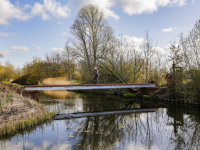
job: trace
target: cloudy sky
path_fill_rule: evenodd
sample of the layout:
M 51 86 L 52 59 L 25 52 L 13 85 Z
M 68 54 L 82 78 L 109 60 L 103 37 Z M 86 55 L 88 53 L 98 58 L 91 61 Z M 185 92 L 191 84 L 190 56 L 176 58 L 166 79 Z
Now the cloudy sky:
M 164 47 L 169 44 L 170 41 L 177 40 L 178 43 L 178 36 L 182 31 L 185 35 L 192 29 L 196 20 L 200 19 L 200 0 L 30 0 L 0 0 L 0 51 L 4 54 L 4 58 L 0 60 L 2 64 L 8 60 L 17 67 L 22 67 L 26 62 L 30 62 L 34 56 L 43 57 L 46 52 L 63 48 L 67 38 L 71 36 L 70 31 L 70 27 L 73 23 L 80 7 L 89 4 L 98 5 L 104 11 L 106 19 L 107 19 L 110 25 L 115 31 L 115 36 L 123 35 L 129 38 L 132 38 L 136 40 L 142 38 L 146 29 L 148 29 L 155 42 L 158 42 L 158 47 Z

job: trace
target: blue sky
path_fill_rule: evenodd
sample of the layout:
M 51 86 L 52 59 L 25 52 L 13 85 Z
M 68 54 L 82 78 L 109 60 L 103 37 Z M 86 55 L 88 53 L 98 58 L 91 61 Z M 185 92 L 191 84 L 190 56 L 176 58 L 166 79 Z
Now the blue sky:
M 200 0 L 124 0 L 50 0 L 37 0 L 33 1 L 21 0 L 0 0 L 0 51 L 4 54 L 4 58 L 0 62 L 3 63 L 8 60 L 16 67 L 23 67 L 23 64 L 32 60 L 33 56 L 37 56 L 43 58 L 44 54 L 53 50 L 63 49 L 67 38 L 71 36 L 70 31 L 70 27 L 73 23 L 80 7 L 89 4 L 97 5 L 105 12 L 105 16 L 111 26 L 114 30 L 116 36 L 123 35 L 129 38 L 133 38 L 136 40 L 144 37 L 144 31 L 148 29 L 155 42 L 158 42 L 158 46 L 162 48 L 167 45 L 170 41 L 177 40 L 178 43 L 178 35 L 182 32 L 186 35 L 193 27 L 196 20 L 200 19 Z

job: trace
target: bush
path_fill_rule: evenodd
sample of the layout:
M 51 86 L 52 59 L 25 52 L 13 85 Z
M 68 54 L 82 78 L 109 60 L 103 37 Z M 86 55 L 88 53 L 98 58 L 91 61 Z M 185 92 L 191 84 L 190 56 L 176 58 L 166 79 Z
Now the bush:
M 35 76 L 30 73 L 26 73 L 28 74 L 23 75 L 20 77 L 12 81 L 11 83 L 16 83 L 22 85 L 37 85 L 39 80 L 40 79 L 36 79 Z

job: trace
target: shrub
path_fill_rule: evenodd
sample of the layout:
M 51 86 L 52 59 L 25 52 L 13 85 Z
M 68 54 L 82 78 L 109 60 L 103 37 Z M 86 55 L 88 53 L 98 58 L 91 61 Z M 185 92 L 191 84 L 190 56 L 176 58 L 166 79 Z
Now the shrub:
M 11 83 L 16 83 L 22 85 L 37 85 L 39 79 L 36 79 L 35 76 L 30 73 L 26 73 L 28 74 L 23 75 L 20 77 L 12 81 Z

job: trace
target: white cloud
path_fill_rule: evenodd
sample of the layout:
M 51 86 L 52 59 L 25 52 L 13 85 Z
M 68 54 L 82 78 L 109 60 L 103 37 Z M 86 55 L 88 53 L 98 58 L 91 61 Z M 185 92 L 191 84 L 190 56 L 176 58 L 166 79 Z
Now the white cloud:
M 26 21 L 24 20 L 28 20 L 32 17 L 30 15 L 23 12 L 21 8 L 18 7 L 13 5 L 9 0 L 0 0 L 0 25 L 8 25 L 10 24 L 9 21 L 14 19 L 19 20 Z
M 34 17 L 35 16 L 39 16 L 43 19 L 41 20 L 47 20 L 53 18 L 60 19 L 64 19 L 69 17 L 71 13 L 71 11 L 68 5 L 61 5 L 61 3 L 56 1 L 57 0 L 44 0 L 44 3 L 42 4 L 37 2 L 32 6 L 28 4 L 27 4 L 22 7 L 17 6 L 19 5 L 14 5 L 8 0 L 0 0 L 0 25 L 9 25 L 11 20 L 19 20 L 23 21 L 28 20 Z
M 0 32 L 0 36 L 5 37 L 7 37 L 11 35 L 18 35 L 14 32 L 9 33 L 7 32 Z
M 119 20 L 120 18 L 120 16 L 116 15 L 115 12 L 107 8 L 103 8 L 105 18 L 114 18 L 115 20 Z
M 8 56 L 12 55 L 12 53 L 8 50 L 3 50 L 5 51 L 1 51 L 1 53 L 5 56 L 3 57 Z
M 79 7 L 89 4 L 97 5 L 98 6 L 104 10 L 105 16 L 107 18 L 113 18 L 117 21 L 120 17 L 110 8 L 114 8 L 117 5 L 122 7 L 124 12 L 130 15 L 148 13 L 152 13 L 158 10 L 159 7 L 174 6 L 182 6 L 187 4 L 186 1 L 187 0 L 116 0 L 118 1 L 112 0 L 73 0 L 72 2 L 76 5 L 80 6 Z
M 13 50 L 20 51 L 24 51 L 27 52 L 31 50 L 26 46 L 14 46 L 10 48 Z
M 74 5 L 79 5 L 77 6 L 81 7 L 85 5 L 92 4 L 96 6 L 100 6 L 98 7 L 101 8 L 104 12 L 105 18 L 115 18 L 113 19 L 118 20 L 120 19 L 120 15 L 119 17 L 113 10 L 110 9 L 116 5 L 116 1 L 112 0 L 75 0 L 73 1 Z
M 47 20 L 53 18 L 59 19 L 64 18 L 68 18 L 70 16 L 71 12 L 71 11 L 68 5 L 61 5 L 61 3 L 54 0 L 44 0 L 44 4 L 41 4 L 37 2 L 35 3 L 31 11 L 32 11 L 32 14 L 36 16 L 41 16 L 42 18 L 42 20 Z
M 67 32 L 63 32 L 62 35 L 67 35 Z
M 63 22 L 61 21 L 59 21 L 58 24 L 63 24 Z
M 159 7 L 171 6 L 175 5 L 176 6 L 181 6 L 186 5 L 186 0 L 119 0 L 119 2 L 122 7 L 124 11 L 125 12 L 130 15 L 137 14 L 148 13 L 152 13 L 158 10 Z
M 62 48 L 58 48 L 54 47 L 51 49 L 55 52 L 60 52 L 65 50 Z
M 144 40 L 143 38 L 139 38 L 132 36 L 124 35 L 126 36 L 123 36 L 125 39 L 129 44 L 133 44 L 138 47 L 140 46 L 140 43 L 141 45 Z
M 186 1 L 187 0 L 173 0 L 169 3 L 172 5 L 183 6 L 187 4 Z
M 162 32 L 171 32 L 175 29 L 173 28 L 165 28 L 167 29 L 163 29 Z
M 35 48 L 39 50 L 43 50 L 43 47 L 42 47 L 35 45 L 34 46 Z
M 124 11 L 125 12 L 130 15 L 137 14 L 147 13 L 151 13 L 155 11 L 157 11 L 158 7 L 156 1 L 157 0 L 139 0 L 141 1 L 135 0 L 120 0 L 120 2 Z
M 24 5 L 24 9 L 30 9 L 32 7 L 28 4 L 26 5 Z
M 192 4 L 195 3 L 196 0 L 192 0 Z
M 9 25 L 11 20 L 18 20 L 23 21 L 28 20 L 34 17 L 35 16 L 39 16 L 44 20 L 48 20 L 53 18 L 60 19 L 65 19 L 69 17 L 71 13 L 70 5 L 73 4 L 76 6 L 81 7 L 88 4 L 91 4 L 99 6 L 104 12 L 105 18 L 112 18 L 116 20 L 119 20 L 120 18 L 112 8 L 118 6 L 122 7 L 124 12 L 130 15 L 146 13 L 152 13 L 158 10 L 159 7 L 174 6 L 183 6 L 187 4 L 185 0 L 116 0 L 118 1 L 112 0 L 70 0 L 69 4 L 63 5 L 55 0 L 43 0 L 43 4 L 38 2 L 35 2 L 33 6 L 27 4 L 22 7 L 20 7 L 17 5 L 12 4 L 9 0 L 0 0 L 0 25 Z M 196 0 L 191 0 L 193 4 Z M 64 22 L 58 22 L 58 24 L 62 24 Z

